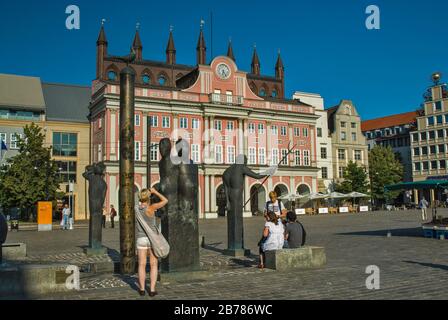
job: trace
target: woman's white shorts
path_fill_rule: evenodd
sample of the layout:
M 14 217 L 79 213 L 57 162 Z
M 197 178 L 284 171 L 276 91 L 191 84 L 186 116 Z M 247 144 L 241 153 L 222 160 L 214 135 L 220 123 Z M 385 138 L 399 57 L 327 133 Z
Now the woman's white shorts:
M 152 248 L 151 247 L 151 244 L 149 239 L 147 238 L 149 237 L 141 237 L 137 239 L 137 249 L 143 250 Z

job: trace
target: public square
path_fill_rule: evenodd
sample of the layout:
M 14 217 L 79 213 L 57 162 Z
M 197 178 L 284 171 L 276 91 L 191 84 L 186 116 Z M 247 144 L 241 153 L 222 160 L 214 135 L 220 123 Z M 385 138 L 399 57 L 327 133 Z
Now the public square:
M 299 217 L 307 232 L 307 245 L 326 247 L 327 265 L 320 269 L 280 272 L 268 269 L 258 270 L 257 244 L 264 222 L 262 217 L 245 218 L 245 246 L 251 249 L 252 256 L 248 258 L 231 258 L 221 254 L 227 243 L 225 218 L 200 221 L 200 235 L 205 237 L 205 246 L 201 250 L 201 269 L 208 270 L 199 277 L 166 277 L 163 273 L 158 288 L 159 295 L 153 298 L 139 296 L 136 290 L 136 277 L 124 277 L 110 273 L 94 274 L 81 273 L 81 290 L 51 295 L 18 297 L 1 297 L 5 299 L 21 298 L 30 299 L 182 299 L 190 300 L 199 299 L 273 299 L 277 300 L 298 299 L 447 299 L 448 269 L 448 241 L 423 238 L 419 211 L 392 211 L 355 214 L 321 215 Z M 83 264 L 82 248 L 88 245 L 88 226 L 81 223 L 72 231 L 36 232 L 31 225 L 24 231 L 10 233 L 8 239 L 12 242 L 23 242 L 28 245 L 28 261 L 50 261 L 54 262 L 73 261 L 77 264 Z M 119 228 L 111 229 L 109 224 L 103 233 L 104 245 L 109 248 L 110 259 L 116 259 L 119 249 Z M 366 289 L 366 268 L 371 264 L 380 268 L 380 290 L 370 290 Z M 448 209 L 439 209 L 438 215 L 448 216 Z M 386 237 L 389 230 L 392 237 Z

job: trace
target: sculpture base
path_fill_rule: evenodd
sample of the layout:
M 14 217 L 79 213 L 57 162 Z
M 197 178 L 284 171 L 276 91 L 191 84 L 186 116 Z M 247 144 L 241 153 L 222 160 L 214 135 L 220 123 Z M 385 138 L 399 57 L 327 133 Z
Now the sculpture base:
M 224 250 L 223 254 L 229 256 L 235 257 L 239 257 L 250 256 L 250 250 L 248 249 L 227 249 L 225 250 Z
M 89 247 L 84 249 L 84 253 L 89 256 L 94 256 L 103 255 L 107 254 L 107 248 L 103 247 L 99 248 L 91 248 Z

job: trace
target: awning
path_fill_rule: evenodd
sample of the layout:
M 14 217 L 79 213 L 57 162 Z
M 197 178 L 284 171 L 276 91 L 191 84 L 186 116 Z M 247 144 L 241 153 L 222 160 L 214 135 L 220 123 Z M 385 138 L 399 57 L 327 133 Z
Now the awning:
M 412 189 L 431 189 L 444 188 L 448 188 L 448 180 L 422 180 L 424 181 L 408 182 L 403 182 L 396 184 L 391 185 L 387 185 L 384 187 L 385 191 L 403 190 Z

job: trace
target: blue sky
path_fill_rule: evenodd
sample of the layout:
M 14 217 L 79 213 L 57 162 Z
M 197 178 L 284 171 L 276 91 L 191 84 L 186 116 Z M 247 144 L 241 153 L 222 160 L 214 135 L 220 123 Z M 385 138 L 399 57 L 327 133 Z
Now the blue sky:
M 26 1 L 1 1 L 0 8 L 0 73 L 40 76 L 42 81 L 89 85 L 95 76 L 95 45 L 102 17 L 107 19 L 106 28 L 110 54 L 127 54 L 134 35 L 136 22 L 140 22 L 144 59 L 164 60 L 169 27 L 173 24 L 178 63 L 194 64 L 200 17 L 206 21 L 205 30 L 209 59 L 211 51 L 210 34 L 210 12 L 213 11 L 213 56 L 226 53 L 228 38 L 231 36 L 238 66 L 243 70 L 250 70 L 253 43 L 256 43 L 263 73 L 273 75 L 277 51 L 281 49 L 286 75 L 286 94 L 290 98 L 294 91 L 318 92 L 326 99 L 326 108 L 335 105 L 342 99 L 352 99 L 364 119 L 415 110 L 422 101 L 422 94 L 429 85 L 431 72 L 440 71 L 448 77 L 447 0 L 410 1 L 406 0 L 313 0 L 290 1 L 216 0 L 167 1 L 137 0 L 118 1 L 54 0 Z M 78 5 L 81 12 L 81 30 L 65 29 L 66 7 L 72 4 Z M 381 13 L 381 30 L 367 30 L 365 8 L 371 4 L 379 6 Z

